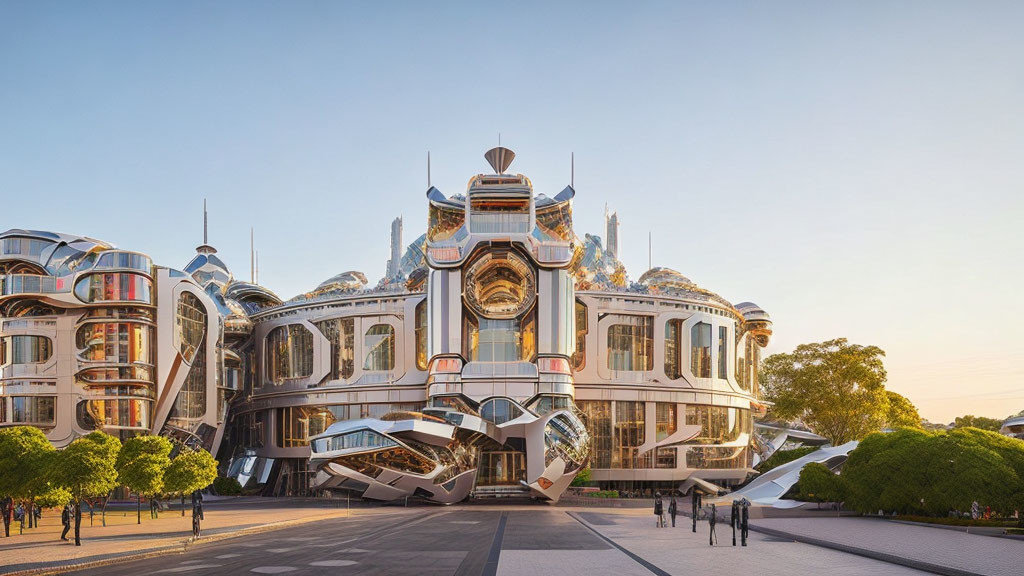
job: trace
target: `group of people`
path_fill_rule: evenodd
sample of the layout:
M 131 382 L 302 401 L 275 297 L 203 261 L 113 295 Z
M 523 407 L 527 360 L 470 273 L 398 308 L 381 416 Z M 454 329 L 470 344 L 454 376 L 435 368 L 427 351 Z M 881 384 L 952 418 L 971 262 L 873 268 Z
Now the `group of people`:
M 665 508 L 663 499 L 661 493 L 657 492 L 655 495 L 654 508 L 654 512 L 656 516 L 656 526 L 660 528 L 667 527 L 665 515 Z M 676 518 L 678 511 L 678 506 L 674 494 L 670 499 L 667 509 L 668 514 L 671 519 L 671 524 L 674 528 L 676 524 Z
M 737 530 L 739 530 L 743 546 L 747 546 L 749 511 L 750 502 L 745 499 L 732 501 L 729 519 L 733 533 L 732 544 L 736 545 Z M 667 527 L 665 514 L 666 508 L 664 500 L 660 492 L 656 492 L 654 500 L 654 513 L 656 517 L 656 527 L 661 528 Z M 717 544 L 716 526 L 719 515 L 713 502 L 706 514 L 709 526 L 709 545 Z M 692 499 L 693 503 L 692 510 L 693 530 L 695 533 L 699 512 L 703 510 L 701 492 L 694 490 Z M 672 527 L 676 527 L 676 517 L 678 513 L 678 505 L 675 495 L 671 495 L 667 508 L 667 512 L 670 518 Z

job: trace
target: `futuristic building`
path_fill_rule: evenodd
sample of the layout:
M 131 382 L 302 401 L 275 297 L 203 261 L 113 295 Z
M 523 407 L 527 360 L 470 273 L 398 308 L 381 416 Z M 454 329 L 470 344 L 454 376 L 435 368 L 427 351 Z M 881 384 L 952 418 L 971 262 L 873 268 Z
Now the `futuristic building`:
M 1020 439 L 1024 439 L 1024 411 L 1019 413 L 1006 419 L 1003 423 L 1000 429 L 1001 434 Z
M 269 494 L 304 494 L 314 490 L 352 490 L 377 500 L 417 496 L 448 504 L 472 496 L 526 495 L 555 501 L 585 465 L 602 487 L 623 489 L 676 488 L 693 479 L 724 485 L 737 484 L 751 474 L 755 448 L 753 416 L 765 409 L 758 401 L 758 363 L 773 330 L 768 313 L 750 302 L 735 305 L 671 269 L 653 267 L 633 282 L 618 257 L 618 216 L 605 218 L 612 246 L 593 235 L 575 233 L 572 219 L 575 190 L 569 185 L 553 196 L 536 192 L 528 177 L 508 172 L 515 153 L 501 146 L 485 153 L 492 172 L 471 177 L 465 190 L 448 196 L 432 186 L 426 191 L 427 231 L 401 251 L 402 219 L 392 223 L 392 249 L 385 277 L 373 285 L 361 271 L 345 270 L 284 303 L 256 284 L 237 282 L 205 241 L 183 273 L 144 264 L 110 272 L 150 280 L 152 287 L 142 302 L 81 298 L 71 289 L 93 276 L 110 247 L 90 240 L 12 230 L 4 235 L 2 333 L 7 350 L 2 373 L 5 423 L 26 422 L 25 402 L 14 397 L 56 397 L 56 413 L 35 418 L 58 444 L 98 426 L 116 430 L 117 418 L 74 419 L 79 405 L 119 397 L 104 380 L 102 397 L 73 338 L 95 308 L 140 311 L 117 322 L 145 325 L 151 341 L 147 361 L 110 362 L 106 370 L 144 368 L 128 399 L 149 410 L 132 430 L 158 431 L 217 450 L 230 475 Z M 26 363 L 24 351 L 13 362 L 13 337 L 38 334 L 50 340 L 32 357 L 65 361 L 66 367 Z M 12 288 L 22 275 L 68 287 L 64 296 Z M 97 257 L 65 269 L 53 256 L 61 243 Z M 32 387 L 45 380 L 55 387 L 45 394 Z

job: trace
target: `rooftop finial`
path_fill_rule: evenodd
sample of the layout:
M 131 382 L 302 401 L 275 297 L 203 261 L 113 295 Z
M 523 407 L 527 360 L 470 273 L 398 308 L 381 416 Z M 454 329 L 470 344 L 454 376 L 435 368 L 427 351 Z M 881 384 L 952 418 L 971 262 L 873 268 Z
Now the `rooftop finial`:
M 574 152 L 572 152 L 571 155 L 571 178 L 570 185 L 574 190 Z
M 427 156 L 427 167 L 428 187 L 428 191 L 432 187 L 431 180 L 431 163 L 430 152 L 428 149 Z
M 494 170 L 496 174 L 504 174 L 507 169 L 515 158 L 515 153 L 511 150 L 500 146 L 489 150 L 484 154 L 485 158 Z
M 255 262 L 254 239 L 254 227 L 251 227 L 250 234 L 250 278 L 252 283 L 255 283 Z
M 207 205 L 207 201 L 204 197 L 203 219 L 204 219 L 203 245 L 208 245 L 208 226 Z

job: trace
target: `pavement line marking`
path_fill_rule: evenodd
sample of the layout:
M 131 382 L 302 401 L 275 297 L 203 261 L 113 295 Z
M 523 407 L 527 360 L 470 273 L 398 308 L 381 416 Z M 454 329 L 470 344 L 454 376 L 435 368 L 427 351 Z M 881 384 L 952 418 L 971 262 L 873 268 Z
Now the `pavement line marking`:
M 633 553 L 599 532 L 590 526 L 584 521 L 571 512 L 565 513 L 578 522 L 584 527 L 589 530 L 600 538 L 628 556 L 654 574 L 658 576 L 671 576 L 671 574 L 661 569 L 639 556 Z
M 499 521 L 489 553 L 487 561 L 482 572 L 482 576 L 496 576 L 499 562 L 503 538 L 508 516 L 508 512 L 502 512 Z
M 191 564 L 193 565 L 181 566 L 181 567 L 165 569 L 157 571 L 156 573 L 181 573 L 193 570 L 218 567 L 222 565 L 214 564 Z
M 448 514 L 448 510 L 425 515 L 417 519 L 407 522 L 396 528 L 392 526 L 388 526 L 375 531 L 372 531 L 366 534 L 349 539 L 342 543 L 348 543 L 355 542 L 373 537 L 378 537 L 383 538 L 392 535 L 405 529 L 434 518 Z

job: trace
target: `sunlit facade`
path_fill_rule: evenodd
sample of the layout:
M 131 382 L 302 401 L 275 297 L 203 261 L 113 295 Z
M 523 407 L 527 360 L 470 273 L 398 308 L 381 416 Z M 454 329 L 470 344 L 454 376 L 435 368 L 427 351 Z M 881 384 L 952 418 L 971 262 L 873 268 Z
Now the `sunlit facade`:
M 624 266 L 598 236 L 576 234 L 571 215 L 576 190 L 569 186 L 553 196 L 536 193 L 527 176 L 506 173 L 514 153 L 498 147 L 485 155 L 494 173 L 472 176 L 465 191 L 448 197 L 432 186 L 427 192 L 427 231 L 401 252 L 392 248 L 386 277 L 374 286 L 358 271 L 343 271 L 287 302 L 254 283 L 238 282 L 205 241 L 183 272 L 152 266 L 147 258 L 90 240 L 14 230 L 4 234 L 2 308 L 2 422 L 42 425 L 57 445 L 96 428 L 127 433 L 153 430 L 215 450 L 231 476 L 268 494 L 306 494 L 314 490 L 349 490 L 383 500 L 415 496 L 445 503 L 476 497 L 518 495 L 557 500 L 581 468 L 589 465 L 599 486 L 624 490 L 668 489 L 695 477 L 729 486 L 750 474 L 757 442 L 752 419 L 760 411 L 757 365 L 771 335 L 771 318 L 752 302 L 734 305 L 669 268 L 653 268 L 631 282 Z M 72 246 L 75 263 L 66 265 L 51 256 L 60 244 Z M 618 244 L 619 218 L 611 213 L 605 226 Z M 391 238 L 401 238 L 401 221 L 395 221 Z

